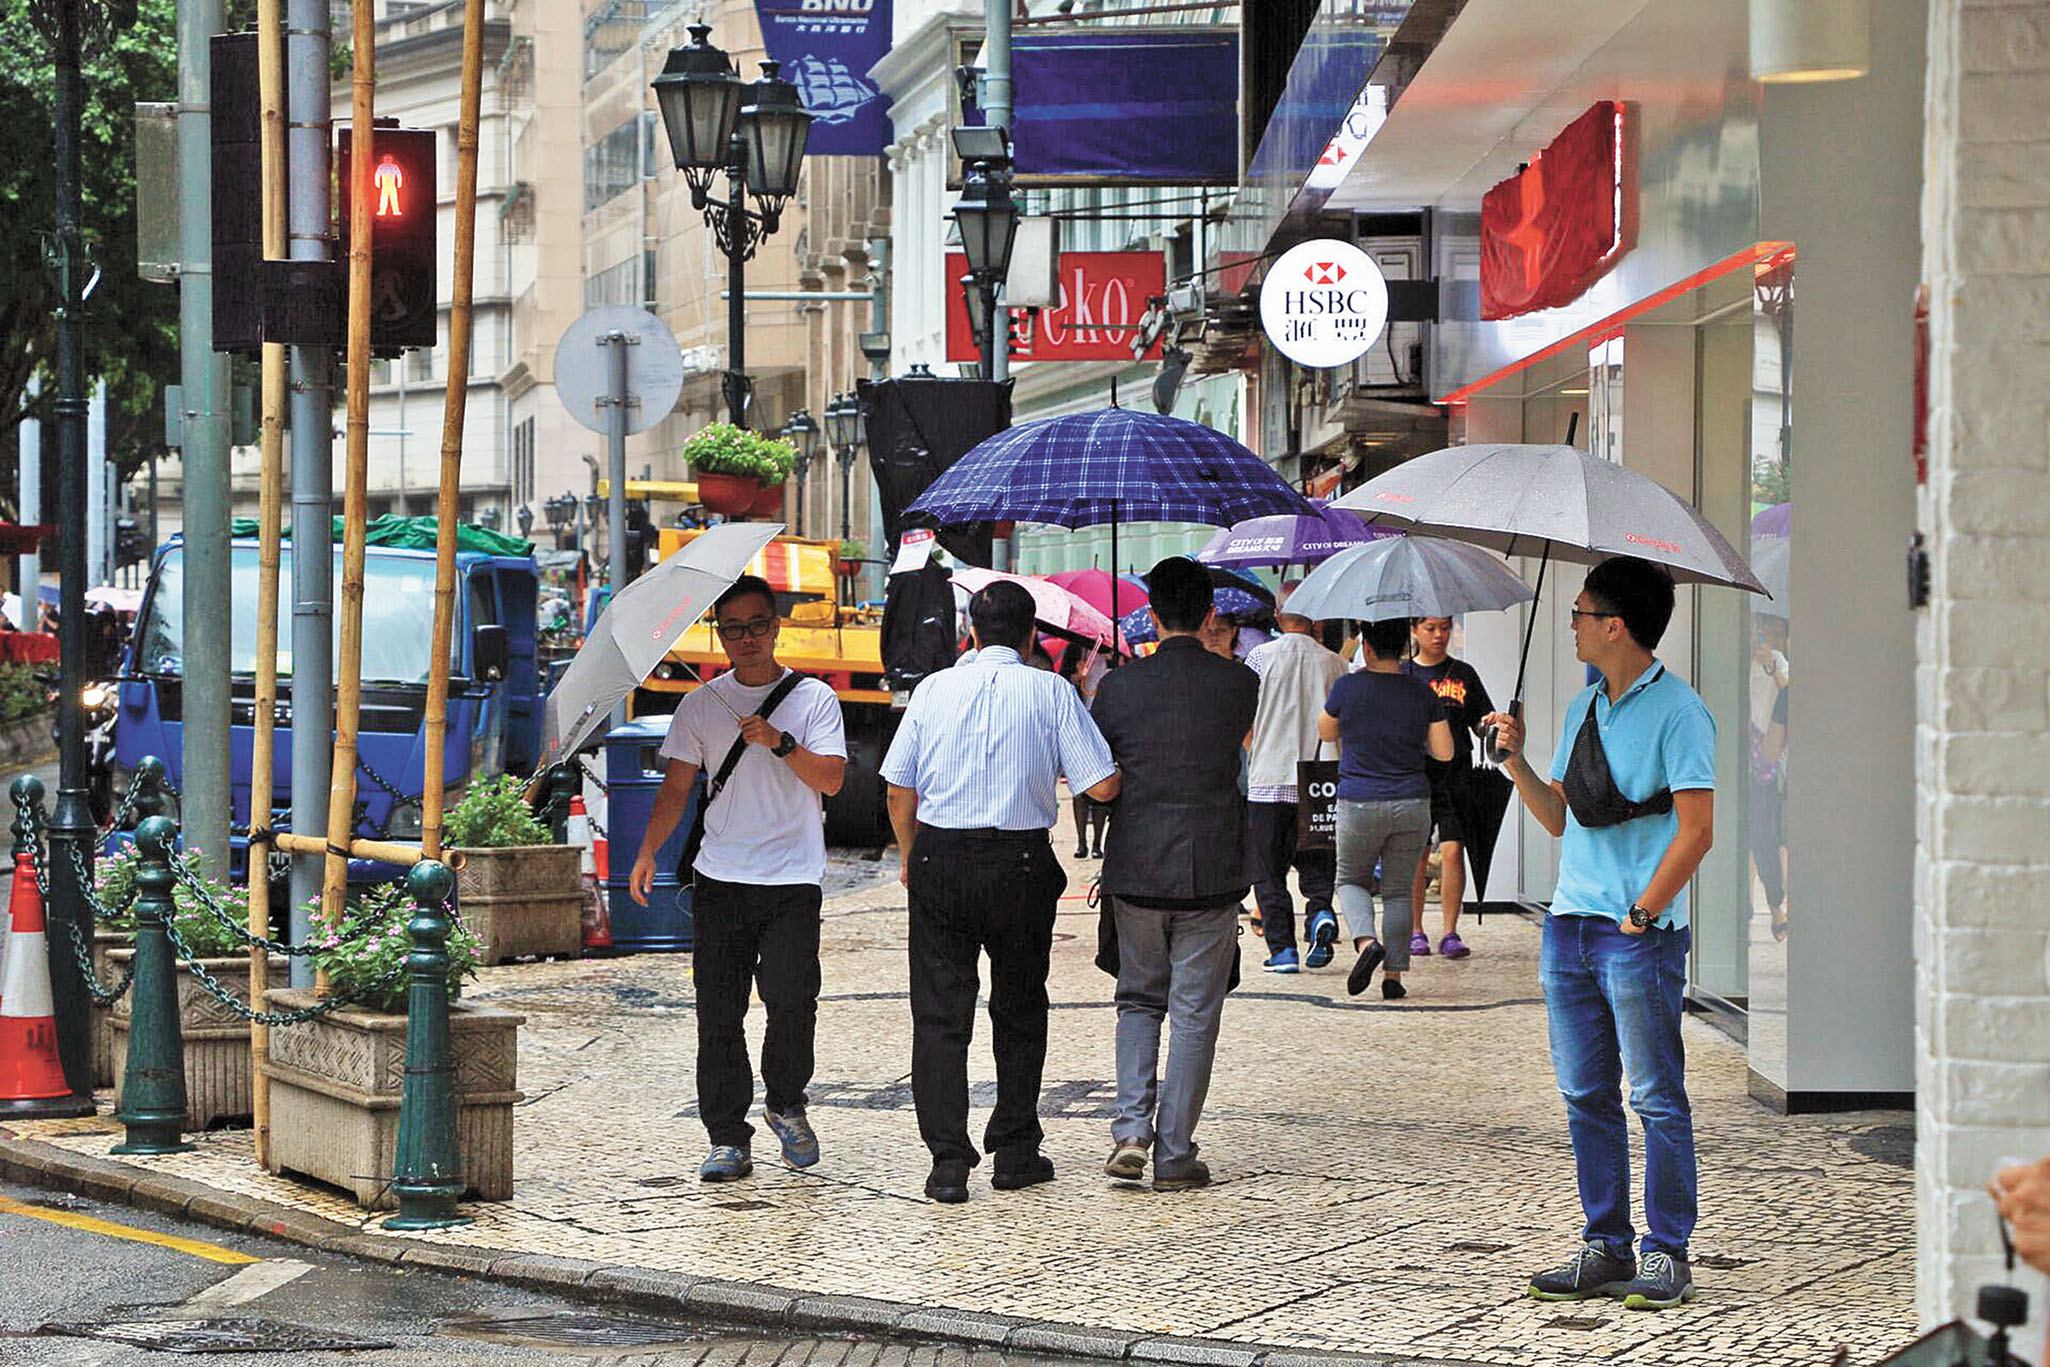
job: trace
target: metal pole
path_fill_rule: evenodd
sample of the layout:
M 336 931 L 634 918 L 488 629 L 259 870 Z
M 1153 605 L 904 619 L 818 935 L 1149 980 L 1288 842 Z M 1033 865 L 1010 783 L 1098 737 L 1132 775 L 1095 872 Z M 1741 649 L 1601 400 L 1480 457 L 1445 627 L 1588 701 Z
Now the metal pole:
M 108 477 L 106 454 L 106 386 L 103 378 L 95 381 L 88 403 L 87 424 L 87 574 L 89 587 L 108 582 L 107 534 L 109 529 L 107 511 Z
M 745 186 L 739 140 L 736 134 L 728 169 L 729 200 L 727 246 L 728 266 L 728 366 L 730 374 L 728 389 L 729 420 L 736 427 L 746 427 L 745 295 L 744 276 L 745 248 L 750 232 L 745 206 Z
M 986 125 L 1010 131 L 1013 125 L 1014 91 L 1012 76 L 1012 0 L 985 0 L 986 31 L 983 52 L 984 75 L 983 100 Z M 1003 282 L 999 279 L 986 296 L 989 337 L 986 376 L 996 382 L 1009 375 L 1009 332 L 1007 312 L 1003 303 Z M 1007 538 L 992 541 L 992 566 L 1007 572 L 1013 567 L 1012 546 Z
M 63 946 L 73 933 L 89 934 L 92 921 L 86 906 L 97 834 L 88 799 L 82 692 L 86 683 L 85 582 L 85 389 L 83 343 L 83 283 L 87 267 L 81 225 L 82 194 L 80 152 L 82 97 L 78 0 L 60 0 L 56 11 L 54 140 L 60 299 L 55 358 L 57 392 L 55 419 L 58 458 L 57 555 L 60 585 L 59 787 L 49 829 L 54 871 L 49 915 L 51 942 Z M 91 1098 L 92 1072 L 88 1038 L 89 1001 L 74 955 L 50 955 L 54 1018 L 66 1082 L 76 1094 Z
M 634 339 L 628 334 L 616 331 L 605 334 L 599 342 L 608 348 L 607 435 L 611 494 L 608 503 L 608 545 L 610 593 L 614 600 L 626 586 L 627 560 L 625 538 L 625 513 L 627 470 L 626 442 L 628 422 L 630 345 Z M 628 707 L 623 701 L 613 709 L 611 724 L 615 729 L 628 721 Z M 733 418 L 737 426 L 741 420 L 737 410 Z
M 329 382 L 331 347 L 295 346 L 289 356 L 291 399 L 292 660 L 291 801 L 292 830 L 309 833 L 323 831 L 330 770 L 332 722 L 332 405 Z M 327 0 L 288 0 L 287 83 L 290 256 L 296 260 L 327 260 L 330 255 L 330 23 Z M 307 908 L 321 889 L 322 861 L 318 855 L 295 855 L 291 875 L 291 938 L 305 944 L 311 929 Z M 311 988 L 314 976 L 303 957 L 292 960 L 292 987 Z
M 401 516 L 408 515 L 407 498 L 406 442 L 407 429 L 406 414 L 407 381 L 406 372 L 406 358 L 402 355 L 394 363 L 397 374 L 397 481 L 393 509 Z
M 181 821 L 185 848 L 202 851 L 210 874 L 225 875 L 231 813 L 230 687 L 230 614 L 221 608 L 230 601 L 228 427 L 229 361 L 212 349 L 210 40 L 221 28 L 220 0 L 180 0 L 176 22 L 179 65 L 180 335 L 183 424 L 183 688 Z
M 20 424 L 19 457 L 19 483 L 22 523 L 31 526 L 41 525 L 42 519 L 41 477 L 41 422 L 35 419 L 26 419 Z M 20 582 L 17 589 L 23 599 L 22 613 L 24 620 L 15 624 L 20 630 L 34 632 L 40 625 L 39 589 L 41 570 L 40 548 L 20 557 Z M 30 375 L 25 400 L 32 402 L 40 393 L 39 376 Z

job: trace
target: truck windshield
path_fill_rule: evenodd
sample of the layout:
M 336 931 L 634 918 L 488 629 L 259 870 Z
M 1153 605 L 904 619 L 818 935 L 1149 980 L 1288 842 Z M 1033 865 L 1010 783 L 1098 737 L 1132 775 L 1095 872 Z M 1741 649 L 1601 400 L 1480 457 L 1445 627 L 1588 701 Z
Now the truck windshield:
M 428 676 L 433 619 L 434 561 L 426 558 L 373 556 L 366 560 L 361 677 L 366 681 L 424 684 Z M 183 674 L 182 547 L 168 552 L 159 570 L 147 614 L 138 631 L 137 666 L 144 673 Z M 237 674 L 254 674 L 257 631 L 259 556 L 255 547 L 237 546 L 231 550 L 231 670 Z M 291 550 L 287 545 L 281 556 L 277 674 L 288 677 L 292 672 L 290 603 Z M 337 547 L 335 601 L 340 606 L 340 551 Z M 335 611 L 335 635 L 339 637 L 340 610 Z

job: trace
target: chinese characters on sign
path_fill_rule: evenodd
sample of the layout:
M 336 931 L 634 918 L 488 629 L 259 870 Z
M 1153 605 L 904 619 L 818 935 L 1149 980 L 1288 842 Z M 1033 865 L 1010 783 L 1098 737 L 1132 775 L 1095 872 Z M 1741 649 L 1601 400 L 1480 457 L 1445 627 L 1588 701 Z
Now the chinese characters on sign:
M 1019 361 L 1074 360 L 1133 360 L 1132 344 L 1150 299 L 1165 294 L 1165 266 L 1161 254 L 1153 251 L 1069 253 L 1060 256 L 1060 297 L 1057 307 L 1032 312 L 1013 310 L 1012 359 Z M 981 356 L 968 317 L 966 299 L 956 281 L 967 272 L 966 257 L 954 252 L 946 257 L 947 303 L 947 360 L 972 362 Z M 1158 358 L 1157 343 L 1145 355 Z

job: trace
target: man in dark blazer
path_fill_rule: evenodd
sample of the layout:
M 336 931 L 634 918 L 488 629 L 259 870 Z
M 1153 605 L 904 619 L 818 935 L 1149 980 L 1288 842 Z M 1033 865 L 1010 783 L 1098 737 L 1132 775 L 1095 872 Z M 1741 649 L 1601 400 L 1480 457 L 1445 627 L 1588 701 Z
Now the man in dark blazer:
M 1236 909 L 1249 888 L 1243 849 L 1244 797 L 1239 787 L 1240 755 L 1258 706 L 1259 678 L 1244 665 L 1207 652 L 1198 635 L 1213 611 L 1209 571 L 1187 557 L 1161 560 L 1148 579 L 1152 611 L 1162 643 L 1155 654 L 1109 674 L 1099 686 L 1092 713 L 1124 775 L 1105 852 L 1102 892 L 1111 901 L 1117 937 L 1117 1103 L 1107 1175 L 1120 1180 L 1143 1179 L 1150 1145 L 1156 1192 L 1206 1186 L 1211 1178 L 1192 1137 L 1209 1085 L 1224 998 L 1236 963 Z M 1171 1022 L 1170 1054 L 1163 1079 L 1158 1072 L 1162 1019 Z

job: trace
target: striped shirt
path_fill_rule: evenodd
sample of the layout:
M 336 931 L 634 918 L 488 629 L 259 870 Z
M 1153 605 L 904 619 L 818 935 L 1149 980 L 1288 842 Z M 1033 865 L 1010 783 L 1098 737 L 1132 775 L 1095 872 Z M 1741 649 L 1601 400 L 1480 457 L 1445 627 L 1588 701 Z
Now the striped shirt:
M 1014 649 L 985 646 L 972 663 L 936 672 L 918 685 L 880 771 L 886 783 L 919 793 L 919 822 L 944 829 L 1047 830 L 1058 818 L 1056 782 L 1064 774 L 1072 791 L 1081 793 L 1117 772 L 1111 752 L 1071 684 L 1054 673 L 1026 666 Z

